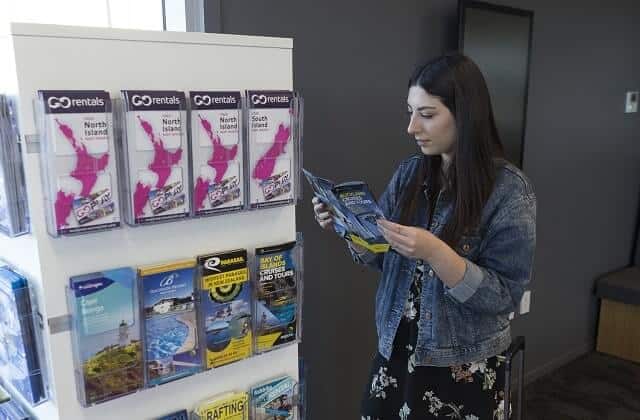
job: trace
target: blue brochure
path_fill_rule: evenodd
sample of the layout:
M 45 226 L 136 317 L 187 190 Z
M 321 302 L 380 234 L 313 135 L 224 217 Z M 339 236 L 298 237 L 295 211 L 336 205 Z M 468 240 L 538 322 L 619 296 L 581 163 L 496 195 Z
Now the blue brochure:
M 32 307 L 27 280 L 7 266 L 0 264 L 0 375 L 8 382 L 30 403 L 35 405 L 44 400 L 46 396 L 43 375 L 41 369 L 39 353 L 39 346 L 37 341 L 34 314 Z
M 326 204 L 334 215 L 334 228 L 340 236 L 375 253 L 383 253 L 389 251 L 389 245 L 379 230 L 376 221 L 385 217 L 368 185 L 359 181 L 347 182 L 335 185 L 332 181 L 318 177 L 303 168 L 303 171 L 315 194 L 322 202 Z

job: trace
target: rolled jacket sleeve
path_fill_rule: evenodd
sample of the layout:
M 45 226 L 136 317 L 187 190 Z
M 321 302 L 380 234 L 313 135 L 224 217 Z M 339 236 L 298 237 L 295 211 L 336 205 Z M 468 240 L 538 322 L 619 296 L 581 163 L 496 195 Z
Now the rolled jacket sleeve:
M 452 288 L 448 288 L 448 294 L 461 303 L 468 301 L 476 292 L 481 285 L 484 275 L 481 269 L 477 265 L 465 258 L 465 264 L 466 266 L 465 273 L 462 279 L 457 285 Z
M 535 195 L 523 196 L 501 208 L 490 224 L 479 255 L 474 261 L 465 258 L 466 270 L 461 281 L 452 288 L 446 287 L 446 294 L 458 304 L 464 305 L 477 312 L 500 314 L 506 314 L 514 311 L 518 306 L 527 285 L 530 281 L 534 258 L 536 238 L 536 204 Z

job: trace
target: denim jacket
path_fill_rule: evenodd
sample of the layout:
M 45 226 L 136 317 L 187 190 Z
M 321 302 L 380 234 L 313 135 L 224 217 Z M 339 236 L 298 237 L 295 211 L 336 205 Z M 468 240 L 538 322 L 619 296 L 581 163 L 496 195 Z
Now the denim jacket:
M 462 280 L 453 289 L 446 286 L 426 261 L 422 290 L 416 350 L 416 364 L 423 366 L 450 366 L 477 361 L 499 354 L 508 348 L 511 343 L 509 314 L 517 309 L 525 288 L 531 277 L 535 245 L 536 199 L 531 184 L 520 170 L 503 160 L 496 160 L 497 175 L 493 191 L 484 207 L 478 228 L 464 234 L 454 250 L 465 259 L 466 269 Z M 354 260 L 382 272 L 376 295 L 375 313 L 379 353 L 388 360 L 391 356 L 395 335 L 401 319 L 417 260 L 404 257 L 392 249 L 385 254 L 357 253 L 351 249 Z M 402 162 L 379 200 L 379 204 L 388 219 L 398 223 L 401 211 L 401 194 L 416 174 L 423 155 L 416 155 Z M 428 206 L 426 195 L 418 208 L 418 225 L 439 236 L 452 211 L 452 203 L 448 191 L 442 190 L 437 197 L 430 226 L 426 226 Z

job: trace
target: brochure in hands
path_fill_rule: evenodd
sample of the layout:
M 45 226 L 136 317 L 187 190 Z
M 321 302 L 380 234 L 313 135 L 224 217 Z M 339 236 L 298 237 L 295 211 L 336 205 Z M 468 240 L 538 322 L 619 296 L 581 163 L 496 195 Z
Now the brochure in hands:
M 383 253 L 389 251 L 389 245 L 382 235 L 377 225 L 377 220 L 385 217 L 373 194 L 366 183 L 359 181 L 346 182 L 338 184 L 323 178 L 317 177 L 307 170 L 303 169 L 304 174 L 312 187 L 316 196 L 327 205 L 334 216 L 334 228 L 338 235 L 355 244 L 361 246 L 374 253 Z

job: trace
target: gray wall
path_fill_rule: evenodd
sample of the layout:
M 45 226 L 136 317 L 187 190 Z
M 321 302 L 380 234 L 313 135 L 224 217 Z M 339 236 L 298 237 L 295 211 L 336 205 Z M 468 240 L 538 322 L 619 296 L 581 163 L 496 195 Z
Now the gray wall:
M 593 281 L 599 274 L 628 265 L 633 238 L 640 183 L 640 114 L 623 115 L 624 90 L 640 89 L 640 25 L 640 6 L 634 1 L 588 1 L 514 0 L 500 3 L 535 11 L 530 91 L 523 167 L 534 183 L 538 197 L 538 245 L 533 288 L 532 313 L 514 321 L 515 333 L 527 335 L 527 370 L 532 378 L 593 348 L 597 303 L 592 294 Z M 415 64 L 456 46 L 457 4 L 453 0 L 388 2 L 284 0 L 280 1 L 223 0 L 219 10 L 214 2 L 207 2 L 207 27 L 230 33 L 294 37 L 294 85 L 305 96 L 305 166 L 335 180 L 365 179 L 380 194 L 398 161 L 416 150 L 406 133 L 405 101 L 407 77 Z M 338 239 L 314 226 L 307 188 L 306 199 L 298 212 L 298 227 L 306 236 L 305 264 L 304 355 L 310 369 L 311 414 L 313 419 L 356 419 L 357 409 L 371 359 L 376 349 L 372 304 L 377 275 L 353 264 Z
M 636 223 L 636 238 L 634 244 L 633 242 L 633 247 L 634 247 L 632 251 L 635 251 L 635 254 L 632 256 L 634 265 L 640 267 L 640 206 L 639 206 Z
M 637 235 L 635 243 L 635 250 L 634 263 L 636 266 L 640 266 L 640 229 L 637 230 Z M 638 217 L 640 220 L 640 213 Z
M 528 368 L 535 376 L 593 346 L 596 329 L 597 302 L 592 293 L 594 279 L 599 275 L 628 265 L 637 212 L 640 181 L 640 114 L 624 114 L 624 91 L 640 88 L 640 27 L 636 23 L 640 16 L 640 4 L 632 1 L 566 1 L 512 0 L 507 5 L 535 10 L 532 63 L 524 163 L 524 169 L 534 182 L 538 198 L 538 240 L 532 308 L 534 313 L 517 321 L 517 331 L 526 335 L 529 345 Z

